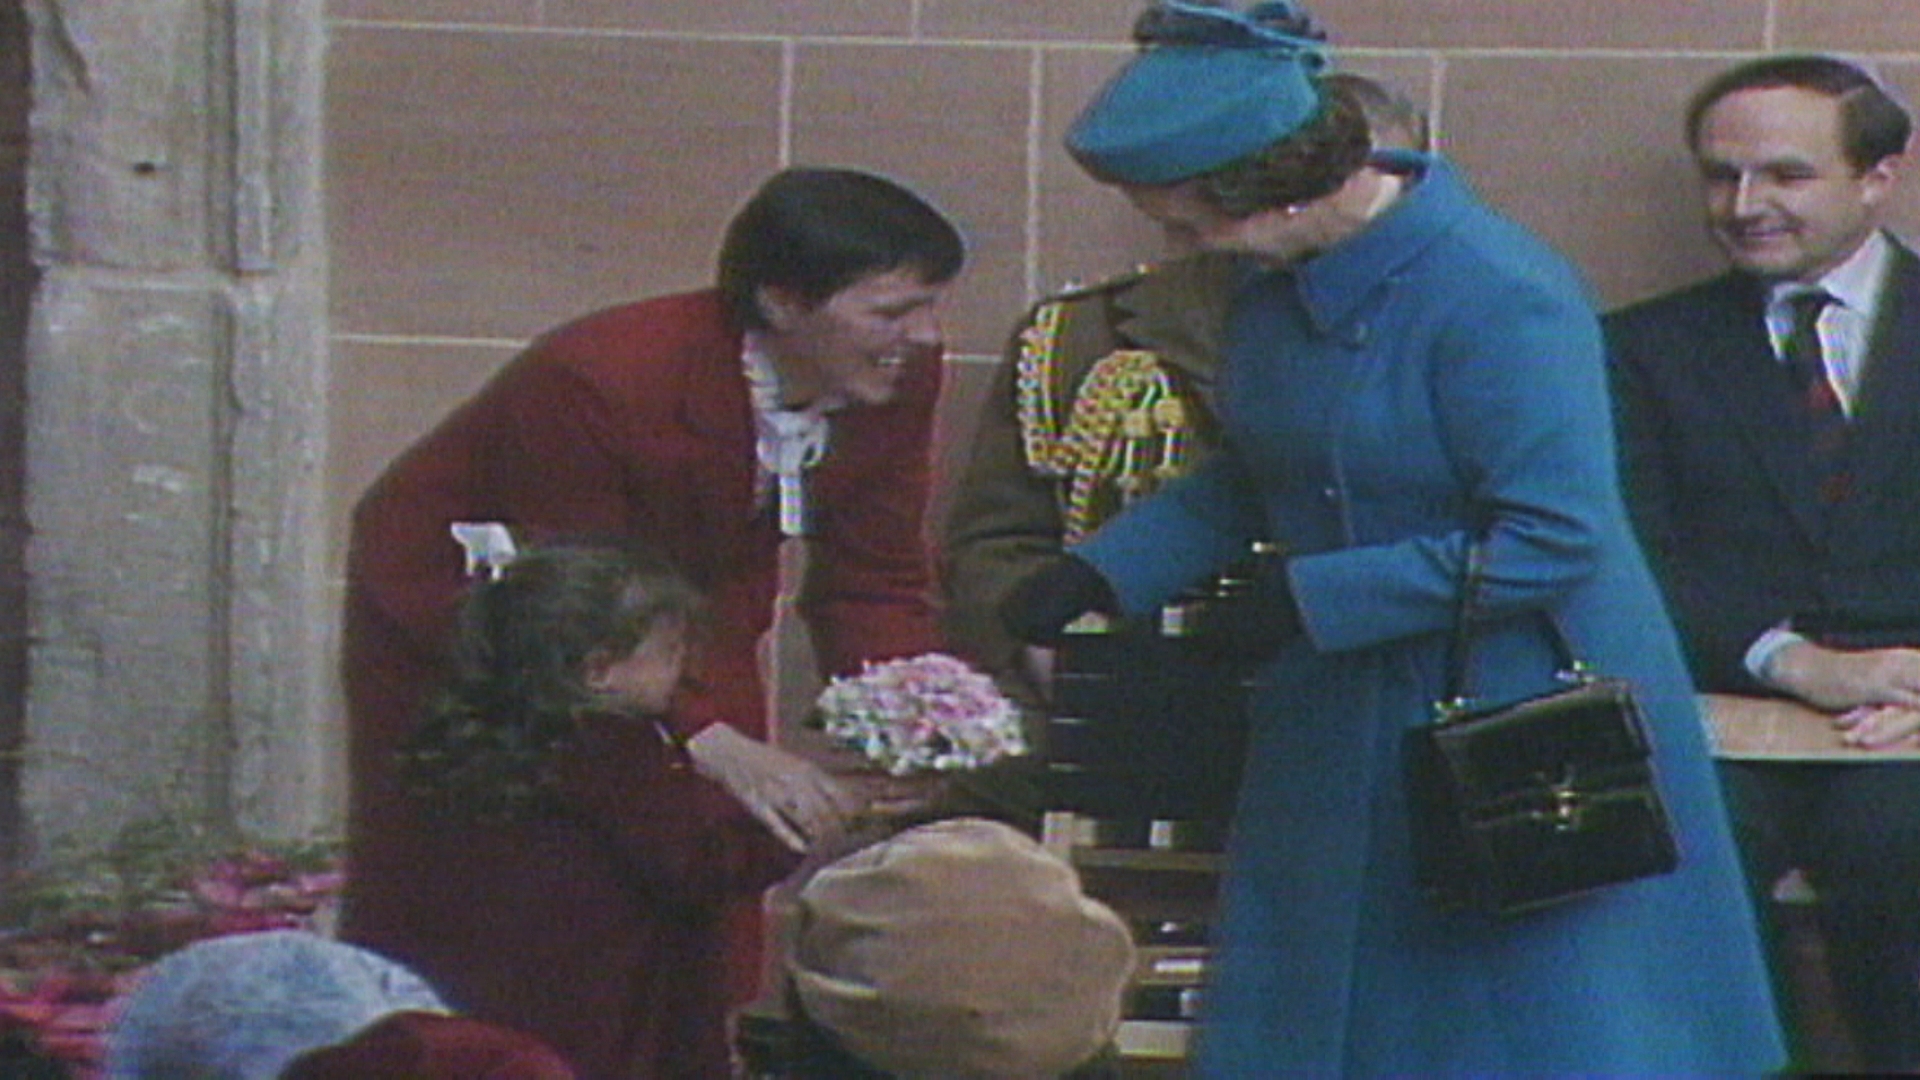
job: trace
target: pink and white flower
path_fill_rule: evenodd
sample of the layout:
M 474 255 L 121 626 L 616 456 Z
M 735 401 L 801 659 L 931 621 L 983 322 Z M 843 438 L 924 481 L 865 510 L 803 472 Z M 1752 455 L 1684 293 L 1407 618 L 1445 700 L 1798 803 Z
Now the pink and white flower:
M 940 652 L 864 665 L 861 674 L 832 679 L 816 702 L 814 720 L 829 736 L 858 751 L 893 776 L 972 769 L 1027 752 L 1019 708 L 999 691 L 991 679 L 954 657 Z

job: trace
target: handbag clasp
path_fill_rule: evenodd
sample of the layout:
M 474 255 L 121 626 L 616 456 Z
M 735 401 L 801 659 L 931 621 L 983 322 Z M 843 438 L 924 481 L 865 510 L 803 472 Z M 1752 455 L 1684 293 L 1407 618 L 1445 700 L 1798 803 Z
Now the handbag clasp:
M 1549 809 L 1534 812 L 1535 819 L 1548 822 L 1555 832 L 1573 832 L 1581 829 L 1585 807 L 1585 799 L 1575 782 L 1571 765 L 1564 767 L 1561 778 L 1548 784 Z

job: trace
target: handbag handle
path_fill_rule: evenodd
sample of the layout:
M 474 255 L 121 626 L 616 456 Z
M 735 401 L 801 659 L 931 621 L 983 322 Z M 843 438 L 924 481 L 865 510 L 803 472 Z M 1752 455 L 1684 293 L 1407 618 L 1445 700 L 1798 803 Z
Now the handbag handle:
M 1436 704 L 1436 710 L 1442 719 L 1467 711 L 1472 700 L 1469 678 L 1474 623 L 1479 619 L 1479 593 L 1484 574 L 1484 550 L 1482 541 L 1476 539 L 1469 543 L 1464 561 L 1455 622 L 1448 646 L 1445 681 L 1442 697 Z M 1576 683 L 1589 680 L 1593 675 L 1587 665 L 1576 657 L 1568 639 L 1554 614 L 1549 611 L 1541 611 L 1542 616 L 1547 621 L 1563 679 Z

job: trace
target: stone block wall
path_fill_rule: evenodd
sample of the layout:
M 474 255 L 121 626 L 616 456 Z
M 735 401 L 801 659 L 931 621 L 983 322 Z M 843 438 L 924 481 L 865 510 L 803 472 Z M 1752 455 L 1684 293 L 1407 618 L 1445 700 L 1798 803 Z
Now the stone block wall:
M 25 194 L 30 88 L 28 29 L 23 11 L 16 5 L 0 5 L 0 876 L 19 857 L 22 825 L 18 796 L 25 728 L 27 640 L 25 553 L 25 421 L 26 327 L 35 274 L 25 241 L 28 234 Z
M 127 822 L 159 817 L 262 832 L 298 832 L 333 815 L 334 754 L 326 723 L 325 588 L 325 239 L 319 216 L 319 112 L 323 27 L 318 3 L 305 0 L 28 0 L 32 70 L 26 203 L 37 283 L 27 340 L 25 457 L 31 667 L 20 803 L 36 851 L 96 843 Z

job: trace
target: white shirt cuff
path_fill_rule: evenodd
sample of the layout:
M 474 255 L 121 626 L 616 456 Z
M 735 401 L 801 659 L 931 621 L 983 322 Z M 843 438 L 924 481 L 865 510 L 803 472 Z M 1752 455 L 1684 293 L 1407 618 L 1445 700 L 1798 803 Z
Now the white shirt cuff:
M 1803 636 L 1783 626 L 1777 626 L 1766 631 L 1749 647 L 1744 657 L 1744 666 L 1758 680 L 1771 685 L 1770 670 L 1772 662 L 1780 650 L 1789 645 L 1806 640 Z

